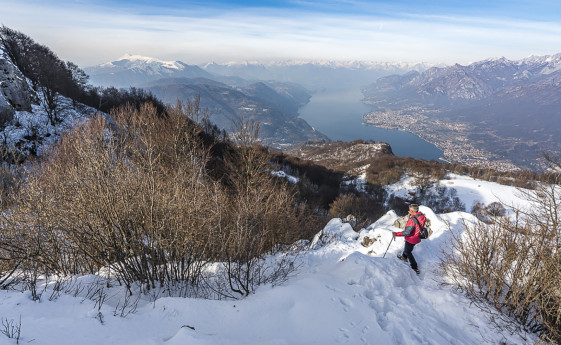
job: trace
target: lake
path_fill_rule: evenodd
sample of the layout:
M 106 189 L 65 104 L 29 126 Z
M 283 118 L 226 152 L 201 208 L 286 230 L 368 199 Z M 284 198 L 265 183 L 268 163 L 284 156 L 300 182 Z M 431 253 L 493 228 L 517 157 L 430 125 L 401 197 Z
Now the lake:
M 438 160 L 444 153 L 434 145 L 409 132 L 396 130 L 385 129 L 372 126 L 362 125 L 362 116 L 370 111 L 370 107 L 360 102 L 362 95 L 360 89 L 355 90 L 318 92 L 312 96 L 309 103 L 300 109 L 300 117 L 305 120 L 312 126 L 326 135 L 332 140 L 349 141 L 360 139 L 366 140 L 370 139 L 390 143 L 393 153 L 397 156 L 429 160 Z

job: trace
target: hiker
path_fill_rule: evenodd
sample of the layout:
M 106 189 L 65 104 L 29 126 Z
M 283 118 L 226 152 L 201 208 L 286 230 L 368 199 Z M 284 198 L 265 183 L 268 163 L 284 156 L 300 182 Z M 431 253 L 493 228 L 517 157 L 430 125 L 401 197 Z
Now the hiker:
M 421 242 L 420 234 L 421 226 L 425 226 L 426 220 L 425 216 L 419 211 L 419 206 L 416 204 L 411 204 L 409 207 L 409 218 L 405 226 L 405 229 L 401 232 L 392 232 L 393 236 L 405 237 L 405 244 L 402 256 L 398 254 L 398 258 L 406 262 L 409 261 L 412 269 L 418 274 L 420 273 L 418 268 L 417 263 L 412 253 L 415 245 Z M 414 222 L 416 218 L 417 222 Z

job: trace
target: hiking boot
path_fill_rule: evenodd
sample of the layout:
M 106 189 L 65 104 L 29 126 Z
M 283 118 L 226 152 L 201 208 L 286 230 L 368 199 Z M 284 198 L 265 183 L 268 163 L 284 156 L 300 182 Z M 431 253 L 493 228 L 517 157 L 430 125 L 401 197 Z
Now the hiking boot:
M 418 276 L 420 274 L 420 270 L 417 268 L 413 268 L 413 269 Z
M 398 255 L 397 258 L 405 262 L 408 262 L 408 259 L 402 255 Z

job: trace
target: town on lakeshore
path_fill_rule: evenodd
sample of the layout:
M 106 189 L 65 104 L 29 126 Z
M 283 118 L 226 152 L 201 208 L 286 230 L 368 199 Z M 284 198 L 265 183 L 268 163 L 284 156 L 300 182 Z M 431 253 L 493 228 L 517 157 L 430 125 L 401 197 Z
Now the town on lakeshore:
M 470 140 L 468 136 L 476 131 L 481 130 L 467 123 L 444 121 L 430 115 L 438 111 L 415 106 L 398 110 L 384 109 L 367 113 L 363 117 L 364 124 L 387 129 L 396 129 L 410 132 L 433 144 L 445 152 L 441 160 L 451 163 L 458 163 L 476 167 L 491 168 L 501 171 L 511 171 L 520 169 L 510 161 L 488 151 L 481 147 L 480 143 Z M 494 135 L 489 132 L 485 135 Z

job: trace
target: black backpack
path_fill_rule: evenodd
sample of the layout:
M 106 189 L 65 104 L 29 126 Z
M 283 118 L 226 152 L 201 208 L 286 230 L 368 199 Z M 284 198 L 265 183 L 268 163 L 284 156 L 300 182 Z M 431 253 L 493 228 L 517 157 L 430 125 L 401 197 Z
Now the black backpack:
M 428 219 L 426 220 L 425 225 L 426 226 L 422 226 L 415 215 L 414 214 L 411 218 L 413 219 L 415 223 L 419 226 L 420 230 L 419 235 L 421 239 L 428 239 L 432 232 L 430 228 L 430 225 L 427 225 L 428 221 Z

